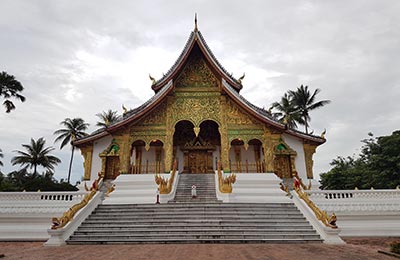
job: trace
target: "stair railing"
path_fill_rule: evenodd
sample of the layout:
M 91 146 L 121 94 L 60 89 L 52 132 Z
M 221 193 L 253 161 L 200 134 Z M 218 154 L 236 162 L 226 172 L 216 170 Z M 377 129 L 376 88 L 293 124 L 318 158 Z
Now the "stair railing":
M 158 187 L 160 194 L 168 194 L 171 192 L 175 177 L 175 176 L 177 169 L 177 161 L 175 160 L 173 165 L 173 169 L 172 169 L 170 178 L 166 178 L 162 177 L 159 173 L 155 174 L 155 182 L 158 186 Z
M 53 217 L 52 220 L 52 224 L 51 229 L 59 229 L 65 226 L 73 219 L 75 215 L 78 211 L 86 206 L 95 195 L 98 192 L 103 180 L 103 176 L 99 173 L 98 175 L 98 179 L 97 179 L 93 182 L 92 187 L 88 190 L 89 192 L 84 197 L 81 202 L 78 203 L 69 208 L 61 217 L 57 218 L 58 217 Z
M 232 185 L 233 184 L 235 183 L 236 179 L 236 175 L 233 173 L 226 177 L 223 177 L 221 169 L 221 164 L 219 160 L 218 162 L 217 169 L 219 188 L 220 192 L 225 193 L 232 193 L 233 188 Z
M 338 228 L 336 224 L 337 218 L 335 214 L 333 212 L 331 216 L 328 216 L 327 212 L 325 210 L 321 210 L 315 203 L 311 201 L 308 194 L 302 190 L 302 186 L 300 182 L 298 181 L 296 182 L 297 179 L 295 177 L 294 189 L 298 195 L 307 205 L 314 213 L 317 219 L 323 223 L 326 227 L 329 227 L 333 229 L 337 229 Z

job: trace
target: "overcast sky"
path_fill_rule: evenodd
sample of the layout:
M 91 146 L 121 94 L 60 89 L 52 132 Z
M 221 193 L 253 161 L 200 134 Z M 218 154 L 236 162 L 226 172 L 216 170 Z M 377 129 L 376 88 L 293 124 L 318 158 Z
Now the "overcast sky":
M 194 13 L 198 12 L 198 25 L 209 46 L 222 65 L 237 78 L 246 73 L 241 94 L 254 104 L 267 108 L 288 90 L 297 88 L 302 84 L 321 89 L 318 99 L 330 99 L 333 103 L 312 113 L 311 127 L 316 135 L 327 129 L 327 143 L 319 147 L 314 158 L 314 169 L 317 174 L 330 169 L 329 163 L 339 155 L 345 156 L 359 153 L 360 140 L 366 138 L 369 131 L 377 135 L 387 135 L 400 128 L 400 0 L 322 1 L 144 1 L 79 1 L 61 0 L 35 1 L 1 0 L 0 5 L 0 70 L 16 76 L 24 86 L 25 103 L 15 102 L 17 109 L 9 114 L 0 110 L 0 146 L 4 154 L 2 172 L 7 173 L 19 167 L 9 164 L 15 150 L 22 150 L 21 144 L 29 143 L 30 139 L 44 137 L 49 145 L 57 148 L 53 153 L 64 161 L 55 170 L 58 179 L 67 177 L 70 147 L 59 150 L 59 144 L 54 144 L 53 132 L 60 127 L 59 123 L 65 118 L 81 117 L 90 124 L 90 131 L 95 131 L 96 113 L 109 109 L 121 111 L 122 104 L 129 108 L 137 107 L 153 95 L 149 73 L 158 79 L 170 68 L 182 50 L 194 26 Z M 82 159 L 79 152 L 75 156 L 72 179 L 77 182 L 83 174 Z

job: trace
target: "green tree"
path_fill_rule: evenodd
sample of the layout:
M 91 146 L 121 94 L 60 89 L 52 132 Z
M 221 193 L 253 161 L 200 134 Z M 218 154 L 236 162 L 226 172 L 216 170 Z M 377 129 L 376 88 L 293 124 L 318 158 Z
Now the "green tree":
M 114 123 L 119 119 L 118 112 L 110 109 L 106 111 L 104 111 L 101 113 L 96 114 L 96 116 L 100 118 L 101 121 L 96 122 L 96 126 L 104 127 L 108 127 L 109 125 Z
M 305 124 L 297 108 L 293 102 L 292 97 L 286 93 L 285 93 L 280 102 L 275 102 L 271 105 L 271 109 L 272 107 L 280 112 L 273 113 L 274 118 L 275 118 L 280 122 L 287 125 L 290 128 L 297 128 L 297 123 L 301 124 Z
M 70 183 L 70 179 L 73 159 L 74 153 L 75 148 L 72 142 L 77 139 L 81 138 L 87 135 L 86 131 L 89 125 L 88 123 L 85 123 L 83 119 L 79 118 L 67 118 L 60 122 L 60 123 L 64 128 L 59 129 L 54 132 L 54 134 L 59 136 L 55 139 L 55 143 L 61 141 L 60 149 L 61 149 L 68 144 L 71 144 L 71 156 L 69 165 L 68 176 L 68 183 Z
M 352 189 L 356 188 L 365 189 L 369 189 L 372 187 L 380 189 L 393 189 L 400 184 L 400 130 L 393 132 L 391 135 L 374 138 L 371 133 L 368 139 L 362 140 L 363 146 L 360 154 L 356 157 L 346 157 L 348 158 L 339 157 L 333 160 L 331 164 L 334 167 L 328 172 L 321 174 L 321 184 L 323 189 Z
M 296 91 L 289 91 L 289 94 L 292 98 L 292 100 L 299 113 L 300 113 L 303 119 L 306 133 L 308 134 L 308 129 L 309 125 L 308 123 L 311 119 L 309 113 L 313 110 L 320 108 L 331 102 L 332 101 L 328 100 L 316 101 L 316 97 L 319 92 L 320 94 L 320 89 L 316 89 L 311 95 L 311 93 L 308 88 L 308 86 L 305 86 L 305 88 L 302 84 Z
M 35 141 L 32 137 L 30 144 L 22 144 L 26 151 L 21 151 L 19 150 L 15 151 L 18 155 L 12 158 L 11 162 L 13 166 L 14 165 L 19 164 L 24 167 L 24 169 L 30 168 L 34 170 L 33 174 L 37 176 L 37 166 L 41 166 L 49 170 L 53 170 L 55 165 L 56 165 L 62 161 L 58 158 L 49 154 L 49 153 L 55 149 L 52 147 L 45 147 L 45 140 L 43 137 Z
M 76 191 L 77 188 L 68 183 L 62 181 L 58 182 L 53 176 L 53 172 L 49 170 L 41 174 L 33 175 L 29 174 L 25 169 L 19 169 L 21 170 L 10 172 L 6 177 L 0 174 L 0 191 L 20 191 L 24 190 L 29 191 L 35 191 L 39 190 L 44 191 Z
M 4 105 L 6 109 L 6 113 L 10 112 L 16 108 L 14 104 L 10 99 L 11 98 L 19 99 L 21 102 L 25 102 L 25 97 L 20 94 L 23 90 L 24 89 L 21 83 L 17 80 L 15 78 L 13 75 L 10 75 L 4 71 L 0 72 L 0 94 L 4 99 L 3 105 Z

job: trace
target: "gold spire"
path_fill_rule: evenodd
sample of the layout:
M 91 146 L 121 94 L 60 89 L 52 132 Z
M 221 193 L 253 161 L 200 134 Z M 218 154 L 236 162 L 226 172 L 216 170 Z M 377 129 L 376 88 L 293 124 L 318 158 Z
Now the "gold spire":
M 195 26 L 194 31 L 197 32 L 198 31 L 197 22 L 197 13 L 195 13 Z

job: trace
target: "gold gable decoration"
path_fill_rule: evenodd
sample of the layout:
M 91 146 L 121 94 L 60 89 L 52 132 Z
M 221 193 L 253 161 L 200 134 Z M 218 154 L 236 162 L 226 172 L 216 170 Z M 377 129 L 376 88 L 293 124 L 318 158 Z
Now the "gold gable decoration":
M 242 126 L 244 125 L 248 127 L 250 125 L 257 125 L 261 126 L 262 124 L 255 119 L 250 116 L 246 113 L 242 111 L 239 107 L 230 100 L 228 100 L 226 108 L 227 110 L 227 123 L 231 125 L 238 126 Z
M 215 76 L 210 69 L 199 51 L 195 51 L 189 58 L 187 63 L 182 72 L 178 78 L 175 86 L 178 88 L 207 88 L 211 87 L 218 88 L 218 80 Z
M 167 103 L 168 102 L 164 101 L 159 105 L 147 116 L 136 125 L 140 125 L 146 126 L 150 125 L 165 125 L 166 123 L 167 111 L 166 113 L 167 107 Z

